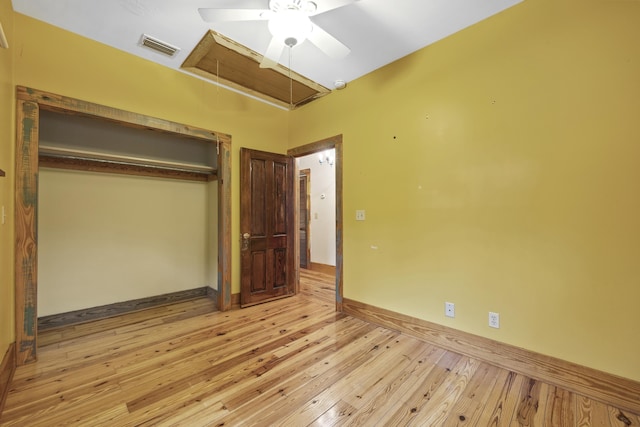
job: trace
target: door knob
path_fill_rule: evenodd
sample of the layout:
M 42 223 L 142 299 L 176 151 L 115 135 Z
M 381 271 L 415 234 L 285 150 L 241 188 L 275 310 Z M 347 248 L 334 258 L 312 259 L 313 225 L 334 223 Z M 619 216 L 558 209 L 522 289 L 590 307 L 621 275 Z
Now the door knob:
M 251 237 L 249 233 L 245 233 L 241 236 L 242 238 L 241 251 L 246 251 L 249 249 L 250 237 Z

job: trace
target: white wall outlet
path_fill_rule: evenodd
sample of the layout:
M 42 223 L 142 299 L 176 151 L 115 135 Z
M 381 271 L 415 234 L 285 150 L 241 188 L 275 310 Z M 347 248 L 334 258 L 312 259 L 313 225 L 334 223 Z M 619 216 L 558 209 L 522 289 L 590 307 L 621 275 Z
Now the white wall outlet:
M 499 328 L 500 326 L 500 322 L 499 313 L 491 312 L 489 312 L 489 326 L 493 328 Z
M 450 302 L 445 302 L 445 316 L 453 318 L 454 316 L 455 318 L 455 304 Z
M 364 221 L 365 219 L 365 210 L 356 210 L 356 220 L 360 221 Z

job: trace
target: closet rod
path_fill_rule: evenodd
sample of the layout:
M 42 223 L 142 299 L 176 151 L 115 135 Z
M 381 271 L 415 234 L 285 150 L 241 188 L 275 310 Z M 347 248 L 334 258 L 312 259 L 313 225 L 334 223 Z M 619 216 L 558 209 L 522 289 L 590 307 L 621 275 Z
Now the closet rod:
M 204 173 L 211 174 L 215 172 L 214 168 L 207 166 L 186 163 L 157 160 L 126 156 L 92 152 L 81 150 L 53 147 L 40 144 L 39 149 L 39 154 L 51 157 L 62 158 L 77 160 L 85 160 L 98 161 L 102 163 L 110 164 L 130 165 L 153 168 L 159 168 L 178 171 Z

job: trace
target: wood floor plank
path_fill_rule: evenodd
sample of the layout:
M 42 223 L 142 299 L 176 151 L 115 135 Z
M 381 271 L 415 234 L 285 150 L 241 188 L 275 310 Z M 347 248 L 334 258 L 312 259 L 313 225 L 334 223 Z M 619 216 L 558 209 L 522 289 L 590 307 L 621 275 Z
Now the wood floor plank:
M 575 407 L 573 393 L 557 387 L 550 387 L 550 388 L 547 398 L 546 411 L 543 425 L 560 426 L 575 426 Z
M 308 426 L 320 417 L 340 401 L 340 394 L 334 392 L 334 390 L 327 389 L 316 396 L 285 416 L 281 417 L 274 425 L 274 427 L 298 426 Z M 346 387 L 350 387 L 348 384 Z
M 463 426 L 476 425 L 479 417 L 489 397 L 489 395 L 499 377 L 500 368 L 485 363 L 481 363 L 469 383 L 444 422 L 443 426 Z
M 30 407 L 35 407 L 52 402 L 58 402 L 66 399 L 75 394 L 77 390 L 91 385 L 106 384 L 115 372 L 111 367 L 103 365 L 98 365 L 75 370 L 71 374 L 63 371 L 59 372 L 59 375 L 49 377 L 37 381 L 29 382 L 30 380 L 22 381 L 14 388 L 12 383 L 12 392 L 11 407 L 20 407 L 28 411 Z
M 590 426 L 640 427 L 640 416 L 501 368 L 428 344 L 416 338 L 335 311 L 335 277 L 302 270 L 300 295 L 242 309 L 216 313 L 208 299 L 190 301 L 51 331 L 39 337 L 39 361 L 18 367 L 10 386 L 0 426 L 107 426 L 112 427 L 165 426 L 405 426 Z
M 405 336 L 401 336 L 396 339 L 395 345 L 387 348 L 385 352 L 370 360 L 332 386 L 328 390 L 341 395 L 342 400 L 359 409 L 377 397 L 398 389 L 408 375 L 412 366 L 420 363 L 417 359 L 421 359 L 434 348 L 426 348 L 418 341 Z M 379 369 L 380 366 L 386 366 L 384 370 Z
M 384 415 L 379 416 L 380 421 L 387 425 L 409 425 L 415 418 L 420 409 L 425 406 L 441 386 L 446 382 L 446 378 L 460 363 L 464 364 L 467 359 L 458 354 L 450 352 L 446 352 L 438 361 L 414 392 L 408 396 L 401 399 L 390 406 Z
M 196 356 L 205 358 L 212 364 L 227 360 L 238 354 L 253 348 L 258 338 L 264 342 L 273 339 L 282 339 L 285 329 L 271 330 L 267 334 L 261 325 L 239 324 L 235 322 L 231 322 L 223 327 L 207 327 L 192 334 L 187 334 L 168 341 L 159 342 L 155 345 L 147 347 L 136 352 L 136 359 L 128 360 L 126 365 L 116 365 L 119 372 L 129 372 L 132 377 L 143 375 L 148 363 L 167 363 L 173 360 L 183 359 Z M 318 319 L 314 317 L 298 322 L 298 327 L 304 327 L 317 323 Z M 280 313 L 271 318 L 272 324 L 277 324 L 276 317 L 286 315 Z M 326 318 L 333 320 L 335 315 L 331 314 Z
M 311 397 L 320 393 L 330 385 L 356 368 L 367 359 L 375 356 L 383 346 L 395 339 L 397 333 L 380 328 L 376 329 L 354 341 L 349 346 L 342 346 L 339 352 L 334 352 L 319 359 L 317 363 L 300 373 L 290 378 L 273 377 L 261 388 L 252 390 L 253 395 L 248 394 L 244 391 L 232 397 L 229 401 L 224 400 L 225 405 L 235 410 L 229 417 L 221 421 L 228 425 L 236 425 L 241 422 L 271 425 L 282 417 L 282 413 L 292 408 L 296 408 L 308 401 Z M 248 406 L 251 402 L 251 397 L 260 401 L 261 412 L 248 417 L 242 415 L 242 408 Z M 229 402 L 237 406 L 229 406 Z
M 518 403 L 519 397 L 519 391 L 525 379 L 524 376 L 512 372 L 508 372 L 504 381 L 497 382 L 490 395 L 485 409 L 478 419 L 477 426 L 492 426 L 501 427 L 510 425 Z
M 547 390 L 544 383 L 530 378 L 528 380 L 523 382 L 523 385 L 520 391 L 520 403 L 516 410 L 512 423 L 516 423 L 521 426 L 528 426 L 539 425 L 540 423 L 535 421 L 541 419 L 540 414 L 544 412 L 544 408 L 541 408 L 542 403 L 545 402 Z
M 309 425 L 329 410 L 341 400 L 350 407 L 355 408 L 362 406 L 365 401 L 369 400 L 369 395 L 377 395 L 379 390 L 393 382 L 397 377 L 416 357 L 420 356 L 424 347 L 419 341 L 407 336 L 402 336 L 397 338 L 394 346 L 385 346 L 386 351 L 372 359 L 367 360 L 356 369 L 337 381 L 322 392 L 300 406 L 298 410 L 292 411 L 290 415 L 277 420 L 277 425 Z M 390 367 L 385 370 L 376 369 L 380 364 Z
M 479 360 L 470 358 L 463 358 L 456 366 L 452 372 L 448 377 L 448 383 L 446 387 L 441 387 L 433 393 L 427 405 L 417 412 L 410 425 L 419 426 L 429 425 L 434 426 L 439 426 L 443 424 L 450 415 L 455 404 L 463 393 L 481 362 Z
M 582 427 L 589 426 L 607 426 L 611 425 L 607 405 L 578 395 L 576 403 L 577 407 L 577 425 Z
M 77 422 L 87 426 L 119 426 L 124 424 L 129 415 L 125 403 L 119 403 L 121 404 L 111 405 L 103 411 L 98 412 L 79 420 Z
M 408 397 L 421 392 L 420 388 L 433 369 L 439 366 L 441 358 L 448 354 L 445 350 L 429 346 L 419 355 L 389 383 L 376 390 L 359 391 L 351 405 L 358 406 L 358 410 L 345 425 L 352 426 L 366 426 L 384 419 L 386 415 L 401 405 Z M 354 403 L 360 399 L 364 400 L 361 404 Z
M 168 416 L 161 419 L 150 419 L 140 423 L 127 424 L 132 427 L 146 426 L 147 425 L 157 427 L 167 427 L 188 426 L 192 427 L 205 426 L 211 426 L 215 419 L 221 418 L 230 413 L 219 400 L 215 396 L 204 399 L 196 405 L 191 405 L 179 411 L 174 412 Z
M 97 330 L 114 329 L 123 325 L 127 325 L 138 326 L 142 325 L 141 319 L 147 322 L 159 323 L 164 321 L 169 323 L 173 319 L 178 319 L 181 315 L 191 317 L 210 312 L 214 309 L 212 300 L 205 298 L 151 308 L 96 321 L 91 321 L 70 326 L 51 328 L 41 332 L 38 336 L 38 346 L 41 347 L 60 342 L 93 334 Z M 170 316 L 173 312 L 176 316 Z
M 262 347 L 263 351 L 248 350 L 248 354 L 239 354 L 242 359 L 237 358 L 227 362 L 222 362 L 205 371 L 201 375 L 193 376 L 184 383 L 187 387 L 178 388 L 172 387 L 171 392 L 162 397 L 156 394 L 162 390 L 153 390 L 150 395 L 155 397 L 152 404 L 143 409 L 145 416 L 153 415 L 155 419 L 165 419 L 160 415 L 156 415 L 160 411 L 171 412 L 177 408 L 184 408 L 207 399 L 214 394 L 219 400 L 230 394 L 238 392 L 236 387 L 244 387 L 250 389 L 255 386 L 251 383 L 260 381 L 265 371 L 262 366 L 271 360 L 270 353 L 271 349 L 279 344 L 284 345 L 291 340 L 285 339 L 274 346 Z M 366 327 L 371 330 L 372 326 L 356 319 L 340 316 L 345 330 L 351 330 Z M 315 332 L 308 329 L 301 336 L 313 340 Z M 317 322 L 317 331 L 321 331 L 328 326 L 326 322 Z M 136 409 L 137 402 L 129 402 L 130 409 Z M 311 353 L 308 357 L 313 357 L 315 353 Z M 303 369 L 305 365 L 301 365 L 298 369 Z M 336 315 L 329 313 L 330 317 Z M 229 393 L 225 394 L 230 389 Z
M 482 427 L 490 425 L 489 419 L 498 405 L 501 395 L 501 388 L 504 384 L 509 382 L 512 373 L 503 369 L 498 369 L 495 377 L 490 379 L 488 384 L 484 384 L 483 387 L 486 387 L 487 394 L 483 402 L 477 402 L 477 410 L 468 418 L 463 414 L 458 414 L 457 419 L 464 422 L 464 424 L 460 423 L 460 425 Z M 460 420 L 460 415 L 465 416 L 465 420 Z M 453 416 L 455 420 L 456 415 L 454 412 Z M 469 406 L 472 407 L 473 403 Z
M 243 414 L 241 409 L 244 400 L 259 399 L 269 395 L 269 388 L 277 387 L 280 378 L 289 378 L 298 371 L 302 371 L 308 366 L 313 366 L 319 357 L 318 351 L 303 355 L 309 359 L 309 363 L 303 361 L 290 367 L 283 365 L 274 365 L 269 369 L 262 369 L 262 364 L 269 363 L 274 359 L 265 357 L 265 353 L 256 354 L 250 365 L 243 364 L 236 367 L 232 376 L 224 375 L 218 378 L 214 377 L 200 388 L 200 394 L 180 398 L 184 405 L 197 403 L 212 396 L 224 401 L 222 406 L 224 410 L 211 413 L 211 421 L 216 420 L 218 415 L 227 415 L 230 409 L 235 409 L 234 405 L 238 407 L 238 414 Z M 358 337 L 372 332 L 376 327 L 350 318 L 348 328 L 351 332 L 343 337 L 344 343 L 357 341 Z M 170 395 L 164 401 L 164 407 L 174 404 L 175 395 Z M 331 347 L 331 342 L 327 343 L 322 340 L 324 346 Z M 331 353 L 330 347 L 326 353 Z M 238 383 L 240 387 L 233 387 Z
M 258 347 L 242 349 L 242 352 L 235 354 L 231 357 L 223 358 L 206 370 L 185 378 L 175 381 L 168 386 L 141 397 L 132 400 L 128 402 L 129 411 L 136 411 L 146 406 L 163 399 L 179 390 L 191 388 L 191 384 L 202 382 L 206 383 L 210 381 L 211 377 L 220 372 L 231 370 L 239 365 L 256 357 L 261 358 L 270 351 L 300 337 L 308 335 L 313 330 L 322 326 L 323 322 L 321 321 L 299 332 L 284 335 L 275 340 L 269 341 Z
M 640 416 L 624 411 L 622 411 L 612 406 L 608 406 L 609 421 L 612 426 L 626 427 L 633 426 L 640 426 Z
M 118 399 L 120 395 L 119 387 L 115 381 L 106 381 L 102 383 L 89 384 L 85 387 L 76 389 L 53 399 L 45 399 L 36 405 L 12 407 L 7 413 L 6 409 L 2 415 L 2 424 L 12 425 L 23 426 L 38 426 L 47 427 L 61 425 L 84 425 L 83 420 L 96 415 L 100 412 L 112 409 L 120 403 Z
M 308 426 L 315 427 L 329 427 L 339 425 L 351 416 L 355 412 L 355 408 L 344 401 L 340 400 Z

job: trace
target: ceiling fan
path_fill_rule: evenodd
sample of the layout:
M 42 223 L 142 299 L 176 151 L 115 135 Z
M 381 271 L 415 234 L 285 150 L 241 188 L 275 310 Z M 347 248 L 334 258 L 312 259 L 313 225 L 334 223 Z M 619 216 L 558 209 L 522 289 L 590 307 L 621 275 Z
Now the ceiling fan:
M 325 13 L 356 2 L 359 0 L 317 0 L 318 3 L 308 0 L 269 0 L 268 9 L 239 9 L 217 8 L 202 8 L 198 9 L 203 20 L 207 22 L 249 21 L 266 20 L 272 37 L 259 67 L 266 68 L 272 68 L 277 64 L 285 47 L 293 48 L 308 39 L 330 58 L 342 59 L 350 53 L 350 49 L 341 42 L 312 21 L 312 17 Z

